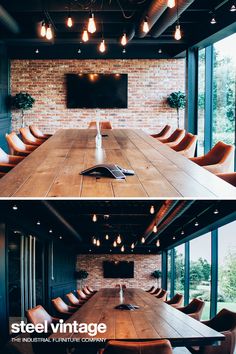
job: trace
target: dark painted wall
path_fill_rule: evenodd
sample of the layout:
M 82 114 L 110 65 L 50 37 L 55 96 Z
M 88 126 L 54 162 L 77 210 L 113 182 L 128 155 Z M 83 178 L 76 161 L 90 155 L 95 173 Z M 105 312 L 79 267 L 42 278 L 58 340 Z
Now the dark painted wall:
M 7 107 L 6 100 L 9 94 L 9 62 L 4 44 L 0 44 L 0 147 L 1 147 L 5 150 L 7 150 L 7 144 L 5 138 L 5 133 L 9 132 L 11 124 L 11 116 L 9 111 Z
M 6 260 L 7 250 L 5 232 L 5 225 L 4 223 L 0 223 L 0 347 L 1 349 L 1 345 L 6 338 L 8 333 L 7 308 L 7 290 L 5 285 L 7 280 L 7 258 Z

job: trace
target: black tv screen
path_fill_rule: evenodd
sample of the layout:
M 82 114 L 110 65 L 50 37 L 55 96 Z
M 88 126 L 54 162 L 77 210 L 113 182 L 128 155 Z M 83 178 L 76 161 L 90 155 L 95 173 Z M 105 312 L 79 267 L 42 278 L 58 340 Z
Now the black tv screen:
M 92 74 L 87 73 L 78 75 L 74 74 L 66 74 L 67 84 L 67 108 L 127 108 L 128 104 L 127 94 L 128 78 L 127 74 Z
M 133 278 L 134 276 L 134 262 L 130 261 L 131 262 L 125 261 L 104 261 L 103 264 L 103 270 L 104 278 Z

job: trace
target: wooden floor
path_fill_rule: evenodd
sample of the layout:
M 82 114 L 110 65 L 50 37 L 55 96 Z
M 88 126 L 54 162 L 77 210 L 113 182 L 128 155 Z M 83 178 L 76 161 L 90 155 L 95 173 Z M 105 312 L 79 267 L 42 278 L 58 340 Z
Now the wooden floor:
M 99 334 L 92 338 L 100 338 L 126 340 L 140 340 L 169 339 L 173 346 L 207 345 L 216 344 L 225 339 L 223 335 L 215 331 L 175 309 L 142 290 L 138 289 L 124 289 L 124 303 L 130 303 L 140 306 L 138 310 L 133 311 L 119 310 L 113 308 L 120 303 L 119 289 L 101 289 L 86 303 L 65 322 L 71 322 L 76 321 L 79 323 L 105 323 L 107 326 L 107 332 L 103 334 Z M 90 338 L 87 334 L 70 333 L 62 334 L 57 333 L 50 336 L 53 338 Z
M 108 136 L 103 138 L 103 148 L 100 152 L 95 149 L 95 130 L 84 130 L 68 129 L 59 131 L 10 172 L 0 180 L 0 197 L 102 197 L 106 198 L 111 197 L 135 197 L 140 198 L 144 197 L 175 198 L 187 197 L 192 198 L 210 198 L 214 199 L 223 198 L 236 199 L 236 188 L 230 185 L 153 138 L 140 130 L 109 130 L 105 132 Z M 135 176 L 130 176 L 125 180 L 117 180 L 110 178 L 98 178 L 80 175 L 80 171 L 99 163 L 114 163 L 135 171 Z

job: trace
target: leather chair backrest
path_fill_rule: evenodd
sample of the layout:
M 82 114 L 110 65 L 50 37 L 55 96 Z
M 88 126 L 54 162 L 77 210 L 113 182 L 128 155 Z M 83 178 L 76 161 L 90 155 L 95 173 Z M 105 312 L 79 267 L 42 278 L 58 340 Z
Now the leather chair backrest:
M 176 294 L 175 294 L 173 298 L 168 301 L 169 304 L 175 304 L 179 302 L 183 299 L 183 295 L 178 293 Z
M 83 299 L 86 299 L 87 297 L 81 289 L 78 289 L 77 292 L 79 296 Z
M 52 302 L 57 311 L 61 312 L 65 311 L 69 311 L 69 308 L 67 304 L 59 297 L 58 297 L 54 299 L 53 298 Z
M 193 313 L 202 312 L 203 308 L 205 304 L 204 301 L 195 298 L 195 299 L 192 300 L 185 308 L 185 313 Z
M 10 145 L 13 146 L 14 149 L 15 147 L 21 150 L 26 150 L 26 146 L 25 145 L 20 139 L 15 132 L 13 132 L 9 134 L 6 134 L 6 138 Z
M 189 145 L 193 143 L 197 140 L 197 136 L 194 135 L 190 133 L 187 133 L 185 136 L 176 147 L 178 150 L 182 150 L 186 149 Z
M 105 348 L 103 353 L 106 354 L 172 354 L 172 348 L 169 341 L 167 340 L 145 341 L 147 342 L 126 342 L 122 341 L 110 340 L 107 344 Z
M 8 154 L 6 154 L 4 150 L 1 148 L 0 149 L 0 163 L 9 163 L 9 158 Z
M 159 134 L 160 136 L 164 136 L 166 134 L 171 130 L 171 126 L 167 124 L 167 126 L 166 124 L 162 130 L 161 130 Z
M 169 141 L 167 142 L 171 142 L 174 141 L 180 137 L 182 135 L 184 136 L 185 131 L 186 130 L 182 129 L 177 128 L 170 136 L 167 140 Z
M 211 164 L 216 164 L 222 161 L 222 159 L 226 160 L 225 159 L 233 157 L 234 146 L 226 144 L 225 143 L 220 141 L 206 154 L 206 158 L 211 161 Z
M 40 138 L 40 137 L 44 138 L 45 137 L 43 133 L 38 127 L 34 125 L 30 125 L 30 129 L 33 134 L 35 134 L 36 137 Z
M 33 142 L 37 142 L 37 138 L 33 135 L 32 134 L 30 131 L 29 127 L 23 127 L 25 128 L 20 128 L 20 132 L 23 137 L 28 140 Z
M 210 320 L 211 326 L 211 328 L 215 329 L 217 331 L 221 332 L 231 330 L 235 330 L 236 328 L 236 313 L 228 310 L 226 309 L 222 309 L 214 318 Z
M 52 318 L 44 308 L 40 305 L 26 311 L 26 315 L 28 322 L 35 324 L 33 325 L 40 324 L 38 323 L 44 324 L 44 321 L 46 321 L 50 324 L 52 322 Z
M 79 304 L 79 300 L 77 298 L 73 293 L 68 293 L 70 294 L 66 294 L 66 296 L 69 300 L 71 303 L 71 304 L 78 305 Z

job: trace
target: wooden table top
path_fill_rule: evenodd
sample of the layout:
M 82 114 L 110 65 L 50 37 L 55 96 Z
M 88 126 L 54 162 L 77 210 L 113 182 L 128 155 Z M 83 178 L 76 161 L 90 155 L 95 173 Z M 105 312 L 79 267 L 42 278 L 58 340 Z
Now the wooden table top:
M 193 319 L 167 304 L 142 290 L 138 289 L 124 289 L 124 303 L 130 303 L 141 307 L 135 311 L 119 310 L 113 308 L 120 303 L 119 289 L 111 289 L 106 288 L 100 290 L 65 322 L 69 323 L 76 321 L 79 323 L 105 323 L 107 326 L 107 332 L 103 334 L 98 334 L 92 338 L 99 338 L 125 340 L 144 340 L 169 339 L 173 346 L 202 345 L 207 345 L 216 344 L 226 338 L 221 334 L 204 325 L 200 322 Z M 73 339 L 84 338 L 91 338 L 88 334 L 75 333 L 57 334 L 51 335 L 51 338 L 69 338 Z
M 207 171 L 140 130 L 116 129 L 104 131 L 108 136 L 103 138 L 103 150 L 99 153 L 95 148 L 95 130 L 64 129 L 57 131 L 54 135 L 27 157 L 16 167 L 0 180 L 0 197 L 76 197 L 93 198 L 100 197 L 141 198 L 145 197 L 160 198 L 182 198 L 180 197 L 218 199 L 223 198 L 236 199 L 236 188 Z M 135 171 L 135 176 L 129 176 L 124 180 L 117 180 L 110 178 L 98 178 L 80 175 L 80 171 L 99 163 L 114 163 Z

